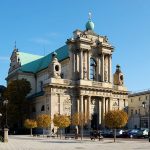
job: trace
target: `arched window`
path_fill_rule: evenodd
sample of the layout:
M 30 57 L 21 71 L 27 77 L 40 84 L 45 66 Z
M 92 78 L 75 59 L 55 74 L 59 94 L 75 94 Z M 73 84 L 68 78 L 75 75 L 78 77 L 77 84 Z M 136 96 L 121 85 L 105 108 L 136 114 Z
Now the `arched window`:
M 96 63 L 94 59 L 92 58 L 90 58 L 90 80 L 94 80 L 95 79 L 96 71 Z
M 41 111 L 45 111 L 45 106 L 43 105 L 42 104 Z

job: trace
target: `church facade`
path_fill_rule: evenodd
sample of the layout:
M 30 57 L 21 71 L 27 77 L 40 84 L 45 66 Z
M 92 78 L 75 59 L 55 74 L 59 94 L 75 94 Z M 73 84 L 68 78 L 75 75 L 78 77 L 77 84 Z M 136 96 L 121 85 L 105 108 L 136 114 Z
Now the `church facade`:
M 40 114 L 44 113 L 49 114 L 53 118 L 54 114 L 66 114 L 70 116 L 76 112 L 80 112 L 86 115 L 87 119 L 88 117 L 87 124 L 88 128 L 92 128 L 97 129 L 105 126 L 104 119 L 105 114 L 110 110 L 119 109 L 124 109 L 128 104 L 128 94 L 127 89 L 124 85 L 124 78 L 119 65 L 116 66 L 116 72 L 112 75 L 112 56 L 114 48 L 109 42 L 106 36 L 97 35 L 94 31 L 94 24 L 90 18 L 86 25 L 86 31 L 74 30 L 72 38 L 66 40 L 66 44 L 53 52 L 45 56 L 39 56 L 21 52 L 16 48 L 14 50 L 11 57 L 11 61 L 8 75 L 7 80 L 8 84 L 12 80 L 26 78 L 31 84 L 32 89 L 28 97 L 31 103 L 31 117 L 35 117 Z

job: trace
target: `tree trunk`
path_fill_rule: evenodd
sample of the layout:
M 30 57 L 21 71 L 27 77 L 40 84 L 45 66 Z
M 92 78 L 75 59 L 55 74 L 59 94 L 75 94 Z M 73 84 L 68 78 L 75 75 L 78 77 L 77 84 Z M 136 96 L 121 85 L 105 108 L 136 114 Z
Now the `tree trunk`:
M 116 129 L 114 129 L 114 142 L 116 142 Z
M 30 128 L 30 136 L 32 136 L 32 128 Z
M 58 137 L 58 126 L 57 128 L 57 139 Z
M 83 123 L 81 123 L 81 132 L 80 130 L 81 134 L 80 132 L 81 136 L 81 141 L 83 138 Z
M 44 136 L 44 127 L 43 129 L 43 138 Z
M 60 129 L 60 138 L 61 140 L 62 133 L 62 129 Z

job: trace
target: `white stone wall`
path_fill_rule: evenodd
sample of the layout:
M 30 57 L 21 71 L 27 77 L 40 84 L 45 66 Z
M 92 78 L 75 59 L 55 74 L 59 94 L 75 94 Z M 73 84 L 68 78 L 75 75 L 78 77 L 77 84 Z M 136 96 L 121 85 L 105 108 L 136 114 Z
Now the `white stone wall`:
M 61 64 L 61 72 L 63 75 L 63 79 L 70 79 L 70 73 L 68 73 L 72 70 L 70 70 L 69 59 L 62 61 Z
M 149 94 L 140 94 L 142 95 L 129 96 L 128 105 L 129 106 L 128 110 L 128 114 L 129 120 L 128 125 L 130 128 L 134 128 L 135 126 L 140 127 L 140 116 L 143 116 L 148 115 L 149 111 L 148 113 L 149 107 L 148 109 L 149 103 Z M 142 103 L 145 102 L 146 102 L 146 106 L 144 109 Z
M 45 83 L 43 82 L 48 79 L 49 76 L 47 68 L 46 70 L 42 71 L 37 74 L 36 85 L 36 91 L 37 93 L 41 91 L 41 82 Z

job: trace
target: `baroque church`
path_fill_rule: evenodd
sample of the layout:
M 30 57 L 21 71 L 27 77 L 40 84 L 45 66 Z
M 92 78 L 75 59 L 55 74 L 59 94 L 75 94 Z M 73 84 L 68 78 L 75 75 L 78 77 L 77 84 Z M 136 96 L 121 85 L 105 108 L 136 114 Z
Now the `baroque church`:
M 53 118 L 54 114 L 66 114 L 70 116 L 76 112 L 80 112 L 87 115 L 87 126 L 90 130 L 90 128 L 97 129 L 100 127 L 104 127 L 104 117 L 106 113 L 110 110 L 119 109 L 124 109 L 128 104 L 128 94 L 127 89 L 124 85 L 124 77 L 119 65 L 116 66 L 116 72 L 112 75 L 112 55 L 114 51 L 114 47 L 110 44 L 106 36 L 100 35 L 94 32 L 94 24 L 90 17 L 86 24 L 86 28 L 84 31 L 78 30 L 73 31 L 73 37 L 67 39 L 65 44 L 51 53 L 45 56 L 40 56 L 19 51 L 16 47 L 13 51 L 10 60 L 11 60 L 7 80 L 8 84 L 11 80 L 20 79 L 24 78 L 28 80 L 31 84 L 32 89 L 28 97 L 31 103 L 31 117 L 35 117 L 40 114 L 49 114 Z M 51 126 L 53 129 L 53 124 Z

